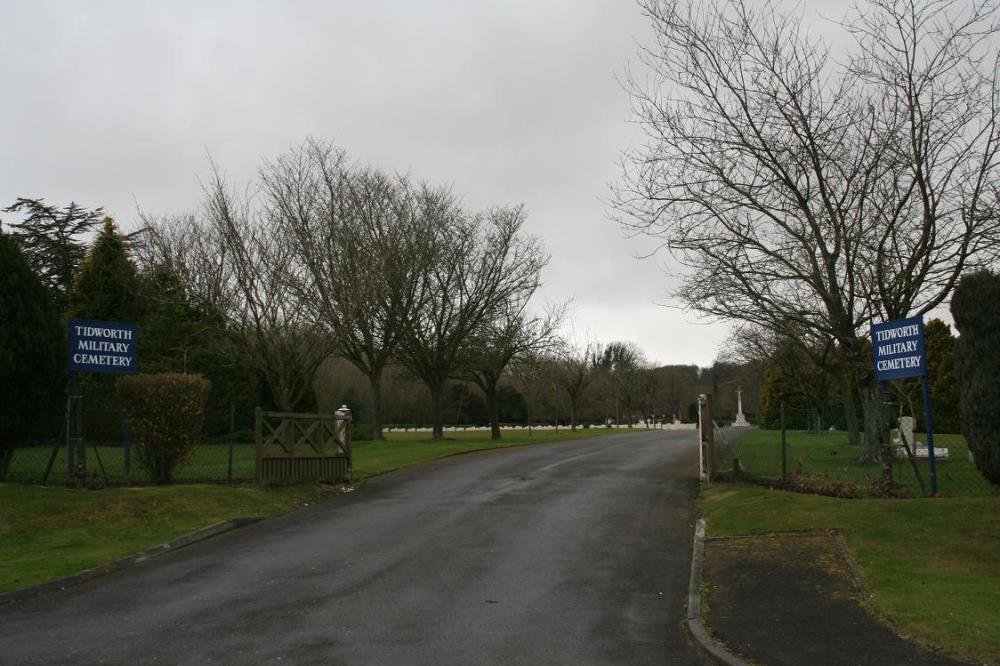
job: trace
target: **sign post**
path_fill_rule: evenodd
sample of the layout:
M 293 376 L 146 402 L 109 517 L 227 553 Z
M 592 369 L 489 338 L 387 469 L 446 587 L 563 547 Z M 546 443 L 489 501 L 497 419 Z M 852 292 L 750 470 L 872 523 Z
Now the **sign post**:
M 923 399 L 928 445 L 928 456 L 932 496 L 937 494 L 937 482 L 936 463 L 933 439 L 933 423 L 927 373 L 927 359 L 924 335 L 923 318 L 919 316 L 872 325 L 871 332 L 876 380 L 880 382 L 911 377 L 921 377 L 923 389 Z
M 137 325 L 133 323 L 111 322 L 83 319 L 70 319 L 68 332 L 69 348 L 69 384 L 66 421 L 67 453 L 68 470 L 71 476 L 84 476 L 86 472 L 86 450 L 83 442 L 81 405 L 83 396 L 78 382 L 77 373 L 84 372 L 131 374 L 137 372 L 138 366 L 137 341 Z

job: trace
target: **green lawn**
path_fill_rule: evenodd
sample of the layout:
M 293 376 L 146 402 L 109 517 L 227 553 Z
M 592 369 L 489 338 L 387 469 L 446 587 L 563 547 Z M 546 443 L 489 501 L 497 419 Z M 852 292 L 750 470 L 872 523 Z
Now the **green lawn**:
M 106 562 L 216 522 L 236 517 L 277 515 L 332 493 L 331 487 L 312 484 L 262 488 L 252 484 L 181 484 L 153 487 L 133 486 L 91 491 L 0 482 L 0 578 L 0 592 L 17 589 L 70 574 Z M 492 442 L 487 431 L 448 433 L 445 441 L 433 443 L 427 433 L 392 433 L 387 442 L 356 442 L 354 449 L 355 478 L 362 479 L 417 463 L 472 450 L 549 443 L 621 433 L 609 429 L 581 429 L 574 433 L 562 428 L 559 432 L 534 430 L 532 434 L 505 432 L 501 442 Z M 181 478 L 226 478 L 227 446 L 201 446 L 193 462 L 182 471 Z M 253 448 L 248 445 L 234 446 L 234 457 L 247 477 L 253 477 Z M 107 450 L 117 455 L 101 455 L 110 474 L 117 480 L 124 480 L 119 448 Z M 22 455 L 27 449 L 18 450 L 23 471 L 29 461 L 45 466 L 48 452 L 38 448 L 36 461 Z M 133 469 L 132 481 L 143 481 L 142 470 Z
M 354 442 L 354 470 L 357 478 L 362 479 L 425 461 L 476 450 L 550 443 L 620 434 L 624 434 L 628 431 L 603 428 L 578 429 L 575 433 L 567 428 L 562 428 L 558 431 L 534 429 L 530 435 L 522 431 L 504 431 L 500 441 L 496 442 L 489 439 L 489 431 L 446 432 L 446 440 L 434 443 L 426 432 L 414 433 L 389 433 L 385 442 Z
M 530 435 L 525 431 L 504 431 L 499 442 L 490 441 L 488 431 L 445 432 L 445 441 L 433 443 L 428 432 L 401 432 L 389 433 L 385 442 L 354 442 L 354 465 L 356 477 L 363 478 L 422 461 L 474 450 L 545 443 L 618 434 L 627 431 L 602 428 L 578 429 L 575 433 L 563 427 L 559 431 L 534 429 Z M 197 447 L 191 460 L 179 469 L 175 480 L 182 482 L 205 482 L 228 481 L 230 445 L 202 443 Z M 103 480 L 100 470 L 102 464 L 111 484 L 147 483 L 146 475 L 133 454 L 130 471 L 126 474 L 122 446 L 101 446 L 88 448 L 88 472 Z M 6 480 L 25 483 L 41 483 L 52 449 L 45 447 L 24 447 L 16 450 Z M 255 452 L 252 443 L 232 445 L 232 479 L 237 482 L 255 479 Z M 57 484 L 66 481 L 66 466 L 65 447 L 57 454 L 48 483 Z
M 216 522 L 236 517 L 277 515 L 330 494 L 332 488 L 315 485 L 259 488 L 255 486 L 185 485 L 150 487 L 128 487 L 94 491 L 0 483 L 0 562 L 0 593 L 68 575 L 123 556 Z
M 227 481 L 229 477 L 229 445 L 203 443 L 196 446 L 192 460 L 178 469 L 176 480 L 187 482 Z M 133 454 L 129 474 L 125 473 L 125 461 L 123 448 L 119 446 L 100 446 L 87 448 L 87 472 L 103 480 L 101 464 L 111 484 L 146 483 L 148 478 Z M 8 481 L 27 483 L 41 483 L 52 449 L 45 447 L 23 447 L 15 451 L 7 477 Z M 255 478 L 255 453 L 252 443 L 233 444 L 233 480 L 248 480 Z M 57 454 L 48 483 L 53 484 L 64 483 L 66 479 L 66 452 L 64 446 Z
M 703 493 L 698 503 L 712 536 L 834 529 L 840 530 L 872 593 L 871 610 L 897 627 L 900 632 L 923 645 L 982 663 L 1000 663 L 1000 497 L 964 497 L 899 500 L 853 500 L 799 494 L 757 487 L 717 484 Z
M 813 434 L 803 431 L 787 431 L 787 469 L 789 473 L 804 473 L 818 480 L 840 481 L 859 484 L 875 483 L 882 473 L 878 464 L 861 462 L 861 448 L 849 445 L 846 431 Z M 985 496 L 997 494 L 997 488 L 988 484 L 968 458 L 968 447 L 961 435 L 944 434 L 935 436 L 935 446 L 949 448 L 949 457 L 938 461 L 938 491 L 941 496 Z M 763 478 L 781 478 L 782 468 L 780 430 L 751 430 L 739 441 L 731 455 L 738 458 L 748 474 Z M 914 496 L 921 496 L 920 487 L 908 461 L 899 458 L 894 464 L 894 478 Z M 925 483 L 929 489 L 929 473 L 927 459 L 918 460 L 918 466 Z

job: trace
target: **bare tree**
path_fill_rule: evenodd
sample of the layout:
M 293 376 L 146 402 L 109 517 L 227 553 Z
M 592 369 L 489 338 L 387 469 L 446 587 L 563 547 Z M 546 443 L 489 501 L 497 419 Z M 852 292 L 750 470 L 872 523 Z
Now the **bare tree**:
M 204 313 L 217 314 L 226 279 L 226 266 L 220 253 L 218 240 L 206 222 L 193 213 L 174 215 L 156 216 L 140 211 L 139 215 L 144 227 L 136 234 L 132 249 L 140 267 L 145 271 L 162 270 L 174 275 L 184 291 L 185 297 L 194 308 Z
M 246 343 L 249 358 L 265 380 L 275 403 L 282 411 L 293 411 L 312 388 L 312 381 L 318 366 L 332 351 L 332 341 L 312 317 L 311 310 L 302 306 L 291 286 L 304 270 L 287 235 L 283 234 L 268 207 L 256 208 L 252 196 L 237 196 L 226 184 L 217 167 L 213 164 L 212 178 L 205 187 L 205 227 L 201 227 L 200 248 L 213 251 L 219 268 L 210 284 L 216 291 L 211 296 Z
M 599 366 L 606 374 L 609 379 L 614 394 L 616 425 L 620 422 L 623 410 L 629 428 L 631 428 L 643 393 L 642 378 L 643 372 L 647 365 L 646 357 L 642 350 L 633 342 L 615 341 L 604 347 Z
M 491 440 L 501 440 L 497 390 L 500 380 L 512 365 L 553 349 L 558 342 L 556 332 L 563 321 L 565 307 L 554 308 L 544 315 L 534 315 L 526 310 L 528 303 L 538 285 L 536 283 L 523 290 L 512 294 L 510 300 L 501 303 L 497 311 L 487 317 L 466 341 L 461 365 L 465 368 L 464 376 L 480 388 L 485 396 L 487 411 L 491 427 Z
M 603 352 L 599 343 L 591 342 L 581 349 L 574 348 L 567 345 L 562 351 L 555 363 L 555 380 L 566 397 L 570 413 L 570 423 L 572 432 L 576 430 L 579 407 L 584 394 L 594 381 Z
M 371 437 L 382 440 L 382 378 L 425 286 L 424 273 L 428 258 L 429 222 L 445 193 L 412 186 L 406 178 L 390 176 L 374 168 L 362 168 L 350 162 L 345 154 L 324 141 L 310 140 L 264 165 L 260 175 L 271 212 L 284 234 L 288 233 L 306 270 L 296 284 L 300 300 L 327 329 L 335 341 L 337 350 L 367 376 L 371 389 Z
M 434 207 L 428 207 L 427 214 L 434 224 L 430 237 L 433 253 L 424 278 L 426 290 L 410 322 L 400 348 L 400 356 L 405 365 L 427 385 L 431 395 L 434 440 L 443 439 L 442 393 L 448 380 L 460 374 L 462 355 L 469 337 L 492 315 L 500 311 L 503 304 L 519 301 L 519 294 L 532 294 L 538 286 L 540 271 L 548 260 L 539 241 L 520 233 L 525 218 L 524 207 L 496 208 L 477 215 L 470 215 L 461 210 L 451 198 L 437 199 Z
M 846 65 L 834 61 L 823 43 L 804 34 L 800 18 L 787 16 L 769 2 L 755 10 L 740 1 L 710 4 L 641 0 L 656 33 L 656 43 L 639 54 L 652 73 L 652 84 L 629 78 L 635 114 L 646 130 L 647 144 L 632 149 L 625 160 L 623 184 L 615 190 L 614 201 L 625 227 L 654 237 L 690 270 L 677 294 L 693 309 L 716 316 L 762 326 L 793 340 L 797 331 L 835 341 L 841 360 L 844 398 L 852 441 L 859 441 L 854 405 L 865 394 L 867 456 L 877 457 L 881 447 L 878 408 L 864 342 L 870 320 L 924 313 L 946 299 L 962 270 L 994 260 L 997 249 L 995 192 L 988 188 L 998 171 L 998 93 L 993 0 L 957 4 L 940 0 L 873 0 L 859 5 L 847 21 L 858 47 Z

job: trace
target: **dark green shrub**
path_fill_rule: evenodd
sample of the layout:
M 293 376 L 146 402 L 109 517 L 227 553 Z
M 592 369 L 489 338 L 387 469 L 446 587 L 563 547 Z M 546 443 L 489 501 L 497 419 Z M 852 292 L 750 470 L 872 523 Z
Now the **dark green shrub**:
M 32 438 L 51 436 L 58 431 L 63 399 L 65 351 L 61 326 L 47 291 L 37 275 L 33 272 L 13 238 L 0 231 L 0 480 L 4 477 L 15 447 Z
M 163 373 L 159 374 L 141 374 L 122 377 L 117 384 L 122 405 L 130 420 L 136 457 L 154 483 L 168 483 L 172 478 L 177 466 L 189 460 L 201 436 L 204 422 L 204 406 L 210 383 L 200 375 Z
M 352 441 L 370 441 L 372 438 L 370 424 L 352 423 L 351 436 Z
M 967 441 L 977 467 L 988 481 L 1000 486 L 1000 391 L 1000 306 L 1000 275 L 983 270 L 963 277 L 956 288 L 951 305 L 951 311 L 960 334 L 956 345 L 955 358 L 960 390 L 960 410 L 961 430 Z

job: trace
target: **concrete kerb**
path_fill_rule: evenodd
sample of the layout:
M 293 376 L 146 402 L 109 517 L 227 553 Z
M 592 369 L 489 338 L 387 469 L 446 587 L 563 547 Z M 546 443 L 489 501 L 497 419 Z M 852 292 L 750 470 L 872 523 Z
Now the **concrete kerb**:
M 689 630 L 701 648 L 718 661 L 729 666 L 750 666 L 750 664 L 730 652 L 711 637 L 701 622 L 701 594 L 705 532 L 705 519 L 699 519 L 696 524 L 695 529 L 687 609 L 687 622 Z
M 199 529 L 162 543 L 98 566 L 80 572 L 72 575 L 11 592 L 0 594 L 0 604 L 12 603 L 41 594 L 73 587 L 94 578 L 108 574 L 157 556 L 235 529 L 255 523 L 264 519 L 260 517 L 246 517 L 222 521 Z

